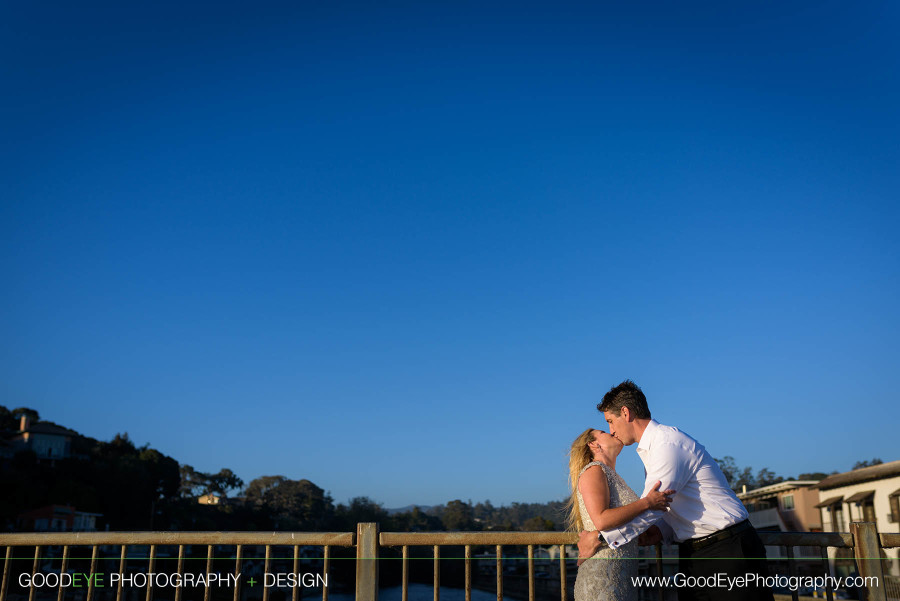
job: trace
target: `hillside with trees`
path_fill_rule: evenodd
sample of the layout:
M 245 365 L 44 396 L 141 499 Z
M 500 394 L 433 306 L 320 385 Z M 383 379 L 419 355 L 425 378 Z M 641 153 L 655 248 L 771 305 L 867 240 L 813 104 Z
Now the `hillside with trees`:
M 223 468 L 214 473 L 202 472 L 146 445 L 136 446 L 125 433 L 117 434 L 110 442 L 99 441 L 48 421 L 41 421 L 38 411 L 23 407 L 11 410 L 0 405 L 0 440 L 9 444 L 18 431 L 22 415 L 33 423 L 62 429 L 71 439 L 69 455 L 51 460 L 39 457 L 31 450 L 20 450 L 0 459 L 0 482 L 4 482 L 4 493 L 0 498 L 0 531 L 16 531 L 22 514 L 50 505 L 66 505 L 82 512 L 101 514 L 97 528 L 115 530 L 229 530 L 354 531 L 358 522 L 379 522 L 383 531 L 500 530 L 551 530 L 560 528 L 564 522 L 561 502 L 494 507 L 489 501 L 474 504 L 456 499 L 424 510 L 417 507 L 393 514 L 371 498 L 360 496 L 338 505 L 326 491 L 308 479 L 295 480 L 282 475 L 264 475 L 245 484 L 231 469 Z M 211 505 L 199 502 L 202 498 L 214 500 Z

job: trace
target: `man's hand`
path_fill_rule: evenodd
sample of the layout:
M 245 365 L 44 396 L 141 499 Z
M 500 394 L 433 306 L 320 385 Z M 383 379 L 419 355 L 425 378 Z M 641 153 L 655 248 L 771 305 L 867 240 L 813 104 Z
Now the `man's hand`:
M 601 545 L 598 537 L 599 533 L 596 531 L 582 531 L 579 535 L 578 549 L 579 553 L 577 564 L 579 566 L 585 561 L 597 552 Z
M 654 546 L 662 541 L 662 534 L 660 530 L 655 524 L 639 535 L 637 543 L 641 546 Z

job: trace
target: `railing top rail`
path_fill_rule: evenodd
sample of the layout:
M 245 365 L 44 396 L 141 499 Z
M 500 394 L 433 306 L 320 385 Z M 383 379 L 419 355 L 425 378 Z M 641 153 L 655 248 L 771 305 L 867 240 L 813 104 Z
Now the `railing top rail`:
M 385 546 L 450 545 L 524 545 L 532 544 L 544 545 L 578 544 L 578 534 L 566 532 L 415 532 L 411 533 L 391 532 L 382 532 L 380 536 L 380 544 Z M 847 533 L 795 532 L 759 532 L 764 544 L 770 545 L 836 547 L 853 547 L 852 535 Z M 888 540 L 893 540 L 893 535 L 888 535 Z
M 896 533 L 885 533 L 880 535 L 881 539 L 881 544 L 883 548 L 891 548 L 900 547 L 900 534 Z
M 447 545 L 551 545 L 574 544 L 578 543 L 578 534 L 569 532 L 490 532 L 380 532 L 380 544 L 386 546 Z
M 762 541 L 766 545 L 795 546 L 808 546 L 848 548 L 853 548 L 853 539 L 852 534 L 848 533 L 828 532 L 781 532 L 759 531 L 759 535 Z
M 279 532 L 186 532 L 153 531 L 149 532 L 70 532 L 0 533 L 0 546 L 60 545 L 79 546 L 102 545 L 270 545 L 355 546 L 355 533 Z M 382 532 L 379 536 L 379 543 L 384 546 L 467 545 L 565 545 L 578 544 L 578 534 L 569 532 L 489 532 Z M 795 532 L 771 532 L 761 531 L 760 536 L 765 545 L 836 547 L 850 548 L 854 545 L 851 533 Z M 881 534 L 882 546 L 886 548 L 900 547 L 900 534 Z
M 185 532 L 150 531 L 146 532 L 78 532 L 6 533 L 0 534 L 0 546 L 66 545 L 71 546 L 116 545 L 267 545 L 354 546 L 356 533 L 279 532 Z

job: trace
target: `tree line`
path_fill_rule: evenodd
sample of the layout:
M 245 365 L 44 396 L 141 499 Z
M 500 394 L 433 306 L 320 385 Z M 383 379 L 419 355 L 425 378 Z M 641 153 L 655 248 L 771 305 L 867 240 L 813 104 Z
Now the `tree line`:
M 18 515 L 50 504 L 75 506 L 76 510 L 102 514 L 101 526 L 116 530 L 230 530 L 353 531 L 359 522 L 379 522 L 383 531 L 500 530 L 551 531 L 565 528 L 564 502 L 520 503 L 496 507 L 489 500 L 474 504 L 457 499 L 442 505 L 391 512 L 365 495 L 337 505 L 327 492 L 308 479 L 294 480 L 282 475 L 261 476 L 246 484 L 227 467 L 213 473 L 205 473 L 145 445 L 137 447 L 126 434 L 117 434 L 110 442 L 100 441 L 67 429 L 71 436 L 70 457 L 52 461 L 40 460 L 32 451 L 24 450 L 0 462 L 0 480 L 4 494 L 0 495 L 0 530 L 16 530 Z M 754 489 L 788 480 L 766 468 L 739 467 L 732 456 L 716 459 L 733 490 Z M 18 430 L 20 417 L 27 414 L 36 423 L 40 415 L 33 409 L 22 407 L 10 410 L 0 405 L 0 440 L 7 440 Z M 198 496 L 219 495 L 223 500 L 217 505 L 198 504 Z M 798 480 L 819 480 L 830 474 L 821 472 L 797 475 Z M 883 463 L 879 458 L 855 462 L 853 470 Z
M 4 494 L 0 496 L 0 530 L 17 530 L 17 516 L 46 505 L 67 505 L 86 512 L 103 514 L 98 527 L 114 530 L 354 531 L 358 522 L 379 522 L 383 531 L 499 530 L 553 530 L 563 527 L 563 502 L 519 503 L 495 508 L 488 500 L 475 504 L 457 499 L 442 505 L 391 512 L 364 495 L 336 505 L 331 495 L 308 479 L 295 480 L 282 475 L 260 476 L 247 484 L 227 467 L 213 473 L 202 472 L 146 445 L 136 446 L 125 433 L 116 435 L 111 441 L 100 441 L 67 429 L 71 437 L 69 457 L 49 461 L 39 459 L 32 450 L 23 450 L 0 462 L 0 480 Z M 18 431 L 20 416 L 28 415 L 33 423 L 39 421 L 39 412 L 23 406 L 12 410 L 0 405 L 0 440 L 7 440 Z M 218 504 L 200 504 L 197 498 L 206 495 L 218 496 Z
M 839 473 L 838 471 L 801 473 L 796 478 L 792 477 L 785 478 L 764 467 L 755 472 L 751 467 L 739 467 L 732 455 L 714 459 L 719 465 L 728 482 L 729 486 L 736 492 L 741 492 L 746 485 L 747 491 L 783 482 L 797 480 L 812 480 L 819 481 L 831 475 Z M 851 471 L 882 464 L 884 462 L 879 458 L 874 458 L 870 460 L 861 460 L 854 463 L 851 467 Z

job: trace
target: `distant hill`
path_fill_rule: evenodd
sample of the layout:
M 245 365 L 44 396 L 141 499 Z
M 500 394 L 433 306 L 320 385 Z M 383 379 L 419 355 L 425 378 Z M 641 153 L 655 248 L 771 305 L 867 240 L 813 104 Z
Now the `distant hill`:
M 418 505 L 413 504 L 398 508 L 386 508 L 385 510 L 389 515 L 393 515 L 398 514 L 411 512 L 414 508 L 418 507 L 421 512 L 426 512 L 434 506 Z

